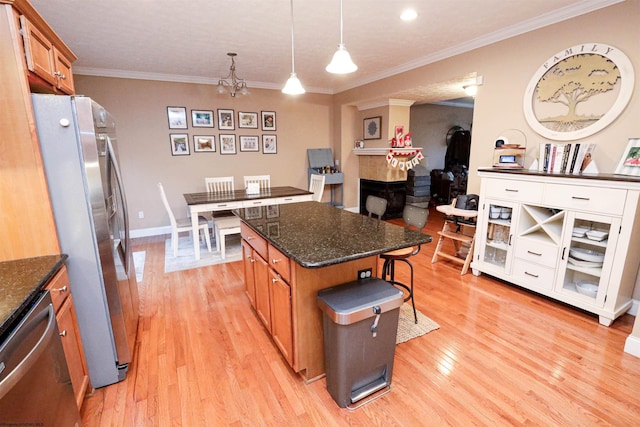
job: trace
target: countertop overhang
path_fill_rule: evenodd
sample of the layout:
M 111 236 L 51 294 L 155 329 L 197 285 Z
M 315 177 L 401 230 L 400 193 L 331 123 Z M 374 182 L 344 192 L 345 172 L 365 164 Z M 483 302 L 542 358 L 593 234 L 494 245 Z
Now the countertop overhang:
M 297 263 L 306 268 L 318 268 L 376 255 L 393 250 L 429 243 L 433 240 L 430 235 L 408 230 L 403 227 L 363 215 L 351 212 L 318 202 L 313 201 L 242 209 L 235 211 L 246 224 Z

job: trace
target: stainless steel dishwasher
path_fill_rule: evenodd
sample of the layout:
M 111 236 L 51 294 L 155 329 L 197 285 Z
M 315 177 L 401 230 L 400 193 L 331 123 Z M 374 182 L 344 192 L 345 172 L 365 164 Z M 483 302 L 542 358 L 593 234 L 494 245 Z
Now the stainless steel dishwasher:
M 14 329 L 0 345 L 0 425 L 78 426 L 82 424 L 76 404 L 50 295 L 47 290 L 40 295 Z

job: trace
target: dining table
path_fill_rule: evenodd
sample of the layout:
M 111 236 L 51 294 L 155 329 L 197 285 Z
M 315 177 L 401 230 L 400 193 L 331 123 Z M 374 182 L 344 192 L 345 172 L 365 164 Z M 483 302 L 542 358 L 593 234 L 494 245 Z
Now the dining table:
M 275 186 L 277 187 L 263 188 L 256 193 L 248 193 L 245 189 L 226 192 L 211 192 L 185 193 L 184 197 L 190 212 L 195 259 L 200 260 L 200 249 L 198 236 L 199 228 L 199 215 L 205 212 L 225 211 L 243 208 L 248 208 L 272 205 L 310 201 L 312 200 L 313 193 L 307 190 L 289 186 Z

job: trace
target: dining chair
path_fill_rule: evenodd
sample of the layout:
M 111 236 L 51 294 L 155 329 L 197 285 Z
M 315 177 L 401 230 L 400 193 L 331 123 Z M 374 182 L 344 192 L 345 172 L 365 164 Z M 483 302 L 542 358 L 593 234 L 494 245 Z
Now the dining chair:
M 384 260 L 382 272 L 382 279 L 397 287 L 401 288 L 408 293 L 403 301 L 411 300 L 414 314 L 415 323 L 418 323 L 417 315 L 414 298 L 414 273 L 413 266 L 409 258 L 418 254 L 420 250 L 421 246 L 417 246 L 400 249 L 384 253 L 380 257 Z M 420 233 L 427 223 L 429 211 L 426 209 L 411 205 L 405 205 L 402 217 L 405 224 L 405 229 L 410 230 L 414 228 Z M 395 280 L 395 261 L 400 261 L 405 263 L 409 266 L 410 272 L 410 283 L 406 284 Z
M 246 189 L 247 188 L 249 183 L 258 183 L 261 190 L 270 188 L 270 175 L 258 175 L 254 176 L 244 176 L 244 188 Z
M 171 240 L 174 258 L 178 256 L 178 235 L 182 232 L 191 232 L 192 230 L 191 219 L 185 218 L 176 219 L 168 202 L 162 183 L 158 183 L 158 187 L 163 204 L 169 216 L 172 229 L 171 234 Z M 211 252 L 211 245 L 208 222 L 205 218 L 199 217 L 199 228 L 203 233 L 202 237 L 205 241 L 209 252 Z M 197 235 L 192 237 L 196 239 Z
M 213 221 L 214 227 L 214 233 L 216 237 L 216 250 L 220 252 L 222 259 L 225 259 L 226 253 L 226 236 L 234 234 L 241 234 L 240 221 L 240 217 L 233 215 L 232 216 L 214 217 Z
M 214 193 L 232 193 L 234 190 L 234 176 L 226 176 L 224 177 L 205 177 L 205 183 L 207 192 Z
M 317 201 L 321 201 L 324 189 L 325 181 L 325 176 L 318 174 L 312 174 L 310 178 L 309 191 L 314 193 L 311 200 Z
M 365 207 L 369 217 L 372 217 L 372 215 L 377 215 L 379 220 L 383 218 L 381 217 L 385 214 L 388 203 L 386 199 L 371 195 L 369 195 L 366 200 Z

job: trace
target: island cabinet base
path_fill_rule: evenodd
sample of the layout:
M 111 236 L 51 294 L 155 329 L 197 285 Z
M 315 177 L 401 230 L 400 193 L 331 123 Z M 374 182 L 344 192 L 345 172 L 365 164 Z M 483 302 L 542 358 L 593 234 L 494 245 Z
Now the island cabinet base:
M 319 268 L 306 268 L 292 261 L 292 278 L 291 282 L 292 300 L 292 319 L 294 350 L 293 369 L 301 374 L 307 383 L 317 380 L 324 376 L 324 340 L 322 318 L 322 312 L 318 306 L 317 299 L 317 294 L 319 290 L 350 282 L 356 279 L 359 270 L 370 268 L 373 276 L 377 276 L 378 256 L 373 256 Z

